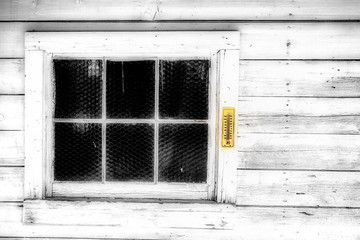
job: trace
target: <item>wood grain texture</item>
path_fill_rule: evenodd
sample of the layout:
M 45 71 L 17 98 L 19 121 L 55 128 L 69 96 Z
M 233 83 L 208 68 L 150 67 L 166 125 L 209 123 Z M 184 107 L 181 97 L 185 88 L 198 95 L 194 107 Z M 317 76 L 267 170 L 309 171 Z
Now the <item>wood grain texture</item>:
M 238 89 L 239 60 L 239 51 L 235 50 L 221 50 L 218 54 L 219 59 L 218 62 L 218 71 L 217 75 L 218 79 L 218 92 L 217 96 L 218 106 L 218 124 L 217 135 L 218 133 L 217 158 L 217 201 L 223 203 L 236 203 L 236 161 L 232 161 L 236 158 L 236 126 L 233 128 L 232 139 L 234 139 L 234 147 L 230 148 L 223 148 L 221 139 L 223 135 L 223 109 L 229 107 L 235 108 L 233 119 L 235 126 L 237 111 L 236 107 L 237 103 L 238 93 L 235 89 Z
M 232 218 L 236 208 L 231 205 L 205 204 L 157 203 L 112 202 L 98 202 L 94 201 L 90 202 L 74 201 L 48 201 L 34 200 L 34 201 L 24 201 L 24 222 L 38 224 L 80 225 L 118 225 L 122 227 L 155 228 L 189 228 L 228 229 L 233 228 L 234 222 Z
M 0 59 L 0 94 L 24 94 L 24 61 L 21 59 Z
M 270 116 L 242 116 L 238 118 L 238 134 L 247 133 L 268 133 L 291 134 L 345 134 L 356 135 L 360 134 L 360 116 L 319 116 L 321 117 L 313 116 L 291 116 L 287 115 L 281 116 Z
M 0 187 L 1 191 L 0 196 L 0 201 L 22 201 L 23 199 L 23 195 L 24 171 L 23 167 L 0 167 Z
M 71 56 L 73 54 L 99 54 L 98 56 L 110 55 L 119 56 L 128 56 L 135 53 L 144 55 L 149 54 L 153 56 L 165 53 L 170 54 L 184 54 L 188 53 L 197 56 L 202 53 L 208 55 L 212 53 L 217 52 L 221 49 L 239 49 L 239 32 L 233 31 L 224 31 L 220 32 L 212 31 L 195 31 L 181 32 L 177 31 L 157 32 L 130 32 L 78 32 L 74 33 L 70 32 L 38 32 L 34 33 L 30 32 L 25 33 L 25 47 L 26 51 L 42 50 L 49 53 L 60 54 L 67 54 Z
M 24 161 L 24 132 L 20 131 L 0 131 L 0 166 L 3 165 L 23 165 Z
M 238 138 L 238 155 L 239 153 L 238 164 L 238 168 L 259 169 L 300 169 L 323 170 L 360 170 L 360 150 L 360 135 L 303 134 L 241 134 Z
M 237 205 L 256 205 L 279 206 L 316 206 L 339 207 L 360 207 L 360 172 L 328 172 L 306 171 L 267 171 L 239 170 L 238 172 L 237 195 Z
M 77 22 L 73 23 L 59 22 L 31 22 L 27 23 L 15 22 L 0 23 L 0 57 L 3 58 L 24 58 L 24 33 L 28 31 L 240 31 L 241 36 L 240 47 L 240 59 L 299 59 L 303 60 L 308 59 L 360 59 L 360 25 L 355 22 L 344 22 L 294 23 L 228 23 L 224 22 L 190 23 L 183 22 L 175 23 L 158 22 L 154 23 L 149 22 L 133 23 L 113 23 L 85 22 L 81 23 Z
M 15 20 L 31 20 L 35 21 L 42 20 L 140 20 L 148 21 L 161 20 L 356 20 L 360 19 L 360 14 L 356 10 L 360 7 L 359 2 L 355 0 L 331 1 L 317 0 L 296 2 L 284 0 L 278 0 L 270 2 L 264 0 L 255 2 L 250 0 L 232 1 L 233 0 L 219 1 L 182 0 L 172 1 L 159 1 L 155 0 L 147 1 L 143 0 L 137 1 L 131 0 L 119 1 L 111 0 L 101 1 L 97 0 L 89 1 L 78 1 L 64 0 L 60 3 L 47 0 L 38 1 L 24 0 L 13 1 L 9 0 L 2 0 L 0 6 L 0 20 L 14 21 Z
M 237 211 L 236 218 L 238 226 L 241 228 L 242 225 L 249 226 L 254 225 L 269 226 L 273 225 L 278 227 L 281 226 L 292 226 L 300 229 L 311 226 L 317 227 L 322 226 L 327 227 L 325 226 L 350 227 L 358 227 L 360 223 L 358 216 L 360 216 L 360 209 L 330 208 L 317 208 L 295 207 L 258 207 L 254 206 L 250 207 L 244 207 L 238 206 Z M 291 237 L 295 237 L 292 234 Z
M 360 62 L 356 61 L 240 61 L 240 85 L 239 95 L 244 97 L 251 96 L 284 96 L 329 97 L 360 97 Z
M 24 96 L 14 95 L 13 96 L 9 95 L 0 95 L 0 130 L 24 130 L 24 125 L 23 121 L 24 115 Z
M 248 116 L 324 116 L 360 116 L 360 98 L 315 98 L 317 97 L 309 98 L 283 97 L 239 97 L 239 117 Z
M 44 82 L 46 82 L 49 72 L 46 55 L 43 51 L 26 51 L 25 68 L 25 118 L 24 117 L 25 125 L 25 154 L 24 195 L 26 199 L 43 198 L 45 186 L 43 186 L 44 175 L 45 171 L 43 169 L 45 165 L 44 161 L 46 152 L 44 148 L 44 143 L 46 143 L 45 112 L 45 106 L 44 102 L 45 97 Z
M 117 226 L 93 226 L 71 225 L 71 226 L 32 224 L 6 223 L 2 223 L 0 230 L 1 236 L 6 237 L 50 238 L 59 238 L 100 239 L 110 238 L 123 239 L 186 239 L 230 239 L 263 240 L 265 235 L 268 239 L 287 239 L 302 240 L 306 239 L 329 240 L 357 240 L 360 233 L 359 223 L 360 209 L 330 208 L 308 208 L 278 207 L 274 208 L 266 207 L 237 207 L 234 214 L 234 225 L 233 229 L 213 229 L 157 228 L 133 228 Z

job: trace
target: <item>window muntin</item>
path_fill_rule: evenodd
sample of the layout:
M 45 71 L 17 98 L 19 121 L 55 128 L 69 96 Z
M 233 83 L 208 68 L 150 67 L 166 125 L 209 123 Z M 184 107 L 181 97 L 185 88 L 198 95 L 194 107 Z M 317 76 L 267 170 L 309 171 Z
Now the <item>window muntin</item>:
M 90 181 L 115 182 L 119 181 L 142 182 L 166 182 L 207 183 L 208 142 L 209 74 L 209 59 L 190 59 L 172 60 L 166 59 L 144 60 L 122 60 L 106 59 L 100 60 L 54 59 L 55 92 L 54 145 L 54 181 Z M 70 106 L 70 100 L 78 105 Z M 57 112 L 67 112 L 63 116 Z M 96 86 L 83 86 L 88 83 Z M 71 110 L 62 110 L 64 106 Z M 70 71 L 65 71 L 67 65 Z M 65 82 L 65 86 L 60 85 Z

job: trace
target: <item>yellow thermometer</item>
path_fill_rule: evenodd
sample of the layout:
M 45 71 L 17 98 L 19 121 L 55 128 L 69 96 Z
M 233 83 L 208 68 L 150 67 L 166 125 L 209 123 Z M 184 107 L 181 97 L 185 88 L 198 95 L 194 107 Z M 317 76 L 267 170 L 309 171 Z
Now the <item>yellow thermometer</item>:
M 234 147 L 234 141 L 235 121 L 235 108 L 231 108 L 227 107 L 228 108 L 223 108 L 222 125 L 222 147 L 225 148 L 229 148 Z

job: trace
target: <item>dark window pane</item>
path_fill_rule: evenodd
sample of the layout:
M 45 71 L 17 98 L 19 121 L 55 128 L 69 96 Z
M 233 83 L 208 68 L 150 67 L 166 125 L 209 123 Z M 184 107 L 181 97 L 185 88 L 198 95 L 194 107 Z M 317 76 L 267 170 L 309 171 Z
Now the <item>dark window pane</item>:
M 125 62 L 107 61 L 107 92 L 106 96 L 107 106 L 107 116 L 110 118 L 152 118 L 154 114 L 155 77 L 155 61 L 137 61 Z
M 204 60 L 168 61 L 160 61 L 159 104 L 160 118 L 191 119 L 208 119 L 208 91 L 209 73 L 209 61 Z
M 102 165 L 101 154 L 102 150 L 101 143 L 102 142 L 101 135 L 101 124 L 97 124 L 91 123 L 92 124 L 78 123 L 55 123 L 55 148 L 54 179 L 61 181 L 90 181 L 88 180 L 100 181 L 102 176 L 101 165 Z
M 102 61 L 98 60 L 54 60 L 55 80 L 55 118 L 101 118 L 102 94 Z
M 207 177 L 207 163 L 208 141 L 208 128 L 207 124 L 160 124 L 159 133 L 159 181 L 178 182 L 205 182 Z
M 115 181 L 127 181 L 131 180 L 138 181 L 153 181 L 153 170 L 154 148 L 154 128 L 153 124 L 108 124 L 107 127 L 106 145 L 107 151 L 106 176 L 106 180 Z

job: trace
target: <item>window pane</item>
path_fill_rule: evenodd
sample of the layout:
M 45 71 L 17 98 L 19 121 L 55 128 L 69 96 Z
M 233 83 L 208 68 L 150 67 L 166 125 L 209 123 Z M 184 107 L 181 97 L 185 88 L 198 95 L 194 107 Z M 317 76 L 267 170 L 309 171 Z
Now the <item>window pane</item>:
M 82 181 L 89 180 L 100 181 L 102 176 L 101 165 L 102 165 L 101 154 L 102 150 L 101 143 L 102 142 L 101 135 L 101 124 L 97 124 L 91 123 L 92 124 L 78 123 L 55 123 L 55 150 L 54 173 L 54 179 L 61 181 Z
M 207 177 L 207 163 L 208 141 L 208 128 L 207 124 L 160 124 L 159 133 L 159 181 L 178 182 L 205 182 Z
M 107 151 L 106 176 L 106 180 L 115 181 L 127 181 L 131 180 L 142 181 L 153 181 L 153 171 L 154 149 L 154 124 L 108 124 L 107 127 L 106 145 Z
M 160 117 L 163 118 L 188 119 L 208 119 L 208 101 L 209 61 L 205 60 L 168 61 L 162 60 L 164 61 L 160 61 L 159 104 Z
M 155 78 L 155 61 L 137 61 L 125 62 L 107 61 L 107 92 L 106 96 L 107 106 L 107 116 L 110 118 L 153 118 L 154 114 Z
M 101 109 L 102 103 L 101 99 L 102 95 L 102 61 L 98 60 L 54 60 L 55 80 L 55 118 L 101 118 Z

